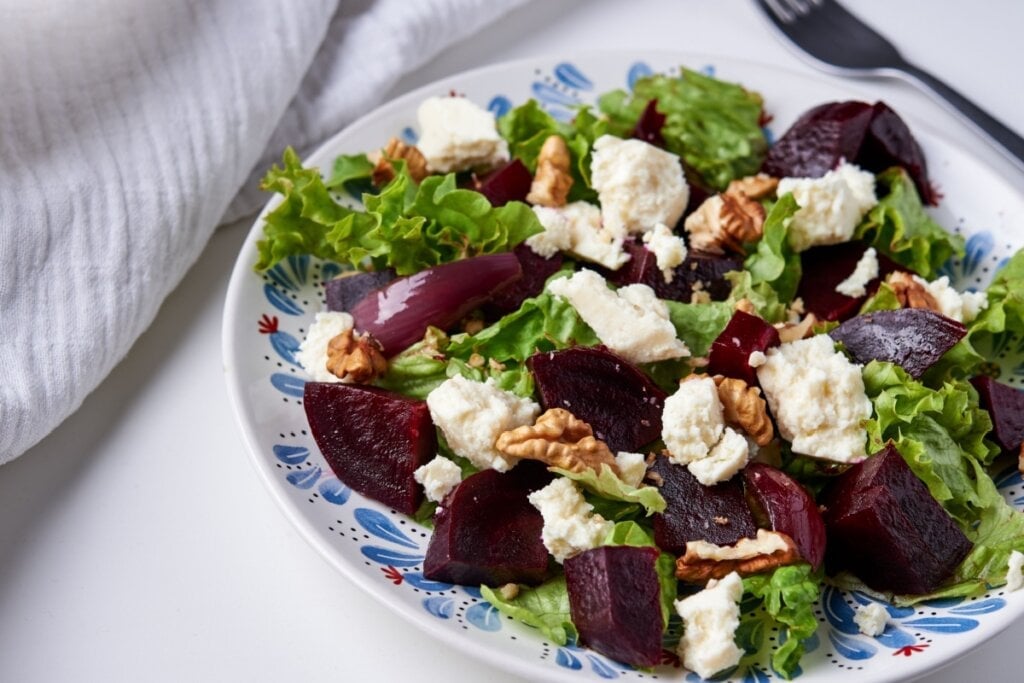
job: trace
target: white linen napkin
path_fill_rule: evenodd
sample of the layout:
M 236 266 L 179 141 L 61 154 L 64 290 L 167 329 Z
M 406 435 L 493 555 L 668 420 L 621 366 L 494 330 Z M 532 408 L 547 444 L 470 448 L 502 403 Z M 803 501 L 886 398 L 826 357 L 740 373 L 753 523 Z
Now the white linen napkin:
M 50 1 L 0 5 L 0 330 L 0 464 L 19 456 L 73 412 L 124 355 L 193 262 L 220 220 L 244 216 L 263 203 L 254 181 L 288 144 L 304 152 L 379 102 L 402 75 L 526 0 L 178 0 Z

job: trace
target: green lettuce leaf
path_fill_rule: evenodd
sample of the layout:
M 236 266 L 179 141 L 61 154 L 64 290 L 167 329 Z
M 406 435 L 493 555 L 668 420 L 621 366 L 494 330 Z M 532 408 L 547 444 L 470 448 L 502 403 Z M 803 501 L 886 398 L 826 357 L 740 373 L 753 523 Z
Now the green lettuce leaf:
M 632 487 L 624 482 L 606 465 L 602 465 L 600 475 L 590 468 L 581 473 L 573 472 L 559 468 L 549 468 L 554 472 L 580 483 L 587 490 L 594 494 L 610 500 L 639 504 L 644 508 L 648 515 L 663 512 L 666 507 L 666 503 L 657 487 L 649 486 Z
M 991 349 L 995 348 L 997 341 L 1005 342 L 1010 335 L 1024 336 L 1024 248 L 1016 252 L 996 273 L 986 292 L 988 305 L 975 320 L 968 324 L 968 340 L 974 345 L 982 344 Z
M 745 597 L 742 605 L 743 613 L 737 635 L 737 642 L 749 655 L 760 651 L 769 632 L 778 629 L 780 637 L 773 638 L 777 643 L 785 638 L 785 643 L 776 646 L 772 656 L 772 668 L 786 679 L 792 678 L 805 651 L 804 641 L 816 632 L 818 623 L 814 613 L 820 594 L 820 578 L 814 574 L 809 564 L 798 564 L 778 568 L 770 573 L 751 576 L 743 579 Z
M 789 304 L 795 296 L 801 275 L 801 258 L 788 244 L 788 225 L 793 215 L 798 211 L 799 207 L 792 194 L 786 193 L 772 206 L 765 219 L 762 238 L 757 242 L 755 251 L 748 256 L 744 264 L 746 270 L 751 274 L 751 285 L 768 284 L 776 292 L 781 303 Z
M 599 98 L 599 108 L 609 118 L 608 132 L 623 137 L 630 137 L 635 126 L 650 100 L 657 99 L 657 109 L 667 117 L 661 133 L 668 149 L 677 154 L 711 187 L 723 191 L 731 180 L 757 173 L 767 150 L 767 143 L 760 125 L 763 103 L 761 96 L 738 85 L 718 80 L 684 68 L 678 77 L 654 75 L 640 79 L 634 84 L 632 94 L 618 89 Z
M 787 320 L 787 305 L 780 301 L 778 293 L 766 281 L 755 285 L 750 272 L 743 270 L 728 272 L 725 277 L 733 286 L 727 302 L 731 308 L 735 309 L 735 304 L 743 299 L 750 301 L 758 315 L 770 323 L 779 323 Z
M 687 344 L 692 356 L 697 357 L 706 355 L 712 343 L 726 326 L 733 314 L 733 305 L 726 302 L 712 302 L 704 304 L 690 304 L 666 300 L 670 319 L 676 330 L 677 336 Z
M 962 256 L 964 252 L 964 240 L 960 236 L 947 232 L 927 214 L 914 185 L 906 171 L 898 166 L 885 171 L 877 176 L 877 194 L 881 197 L 877 205 L 869 211 L 855 231 L 855 238 L 864 240 L 884 255 L 930 280 L 936 277 L 939 270 L 951 256 Z
M 358 154 L 356 155 L 339 155 L 334 162 L 331 175 L 326 183 L 326 187 L 333 190 L 343 188 L 353 193 L 356 187 L 365 187 L 370 180 L 375 164 L 369 160 L 366 154 Z
M 517 596 L 509 599 L 502 596 L 500 592 L 485 585 L 480 589 L 484 598 L 502 613 L 539 630 L 543 636 L 558 645 L 566 645 L 570 640 L 576 640 L 577 633 L 571 619 L 566 581 L 564 575 L 559 575 L 534 588 L 519 586 Z
M 976 524 L 966 533 L 975 546 L 954 575 L 956 581 L 977 583 L 976 593 L 983 592 L 985 584 L 1000 585 L 1005 584 L 1009 557 L 1012 551 L 1024 552 L 1024 515 L 1006 502 L 992 480 L 976 461 L 972 461 L 978 496 L 981 502 L 981 511 Z

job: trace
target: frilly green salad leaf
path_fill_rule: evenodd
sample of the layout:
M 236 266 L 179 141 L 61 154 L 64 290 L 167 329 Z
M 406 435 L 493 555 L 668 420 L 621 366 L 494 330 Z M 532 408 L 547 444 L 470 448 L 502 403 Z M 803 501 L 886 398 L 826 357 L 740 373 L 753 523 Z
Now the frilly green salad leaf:
M 797 672 L 799 662 L 805 651 L 804 641 L 815 633 L 818 624 L 814 611 L 820 595 L 820 578 L 812 572 L 809 564 L 798 564 L 777 568 L 770 573 L 754 575 L 743 579 L 745 597 L 742 604 L 743 613 L 736 638 L 748 655 L 760 651 L 768 634 L 778 628 L 779 634 L 773 639 L 778 643 L 772 655 L 772 668 L 785 679 L 791 679 Z M 765 608 L 763 613 L 758 607 Z
M 732 311 L 738 301 L 745 299 L 751 303 L 758 315 L 770 323 L 777 323 L 787 321 L 787 305 L 780 301 L 778 293 L 766 282 L 754 284 L 752 276 L 747 270 L 728 272 L 725 277 L 733 286 L 727 301 Z
M 767 213 L 763 228 L 763 236 L 757 243 L 755 250 L 745 259 L 744 267 L 751 277 L 751 286 L 766 284 L 776 292 L 778 299 L 781 303 L 788 304 L 795 296 L 801 275 L 801 258 L 790 246 L 788 240 L 788 225 L 794 214 L 800 209 L 792 194 L 787 193 L 780 198 Z
M 264 238 L 258 242 L 260 258 L 255 268 L 261 271 L 271 267 L 283 258 L 295 254 L 311 254 L 320 258 L 358 266 L 368 259 L 377 269 L 392 268 L 400 275 L 408 275 L 428 267 L 476 255 L 506 251 L 543 229 L 530 207 L 515 201 L 495 209 L 481 193 L 456 187 L 455 174 L 428 177 L 417 186 L 401 161 L 394 162 L 396 177 L 377 194 L 363 195 L 364 211 L 356 211 L 343 206 L 333 198 L 317 169 L 304 168 L 294 151 L 289 148 L 284 154 L 282 167 L 273 167 L 265 178 L 262 188 L 283 194 L 283 202 L 265 217 Z
M 560 575 L 536 587 L 519 587 L 517 595 L 512 598 L 504 598 L 500 592 L 485 585 L 480 588 L 483 597 L 502 613 L 518 620 L 527 625 L 538 629 L 543 636 L 558 645 L 566 645 L 570 640 L 576 640 L 577 633 L 571 619 L 568 594 L 564 575 Z
M 634 487 L 627 484 L 614 474 L 610 467 L 602 465 L 600 475 L 592 469 L 587 469 L 581 473 L 573 472 L 559 468 L 550 468 L 555 472 L 581 484 L 585 489 L 606 499 L 628 503 L 635 503 L 640 505 L 644 508 L 648 515 L 663 512 L 666 507 L 666 503 L 658 488 L 651 486 Z
M 976 319 L 968 324 L 968 339 L 974 342 L 984 338 L 988 339 L 1008 333 L 1024 336 L 1024 248 L 1016 252 L 1005 264 L 1000 267 L 986 291 L 988 304 Z
M 685 342 L 692 356 L 699 357 L 707 354 L 712 343 L 726 326 L 733 314 L 733 306 L 726 302 L 711 302 L 704 304 L 690 304 L 666 300 L 670 319 L 676 330 L 677 336 Z
M 369 160 L 366 154 L 358 154 L 356 155 L 339 155 L 334 162 L 331 175 L 325 184 L 328 189 L 332 190 L 343 188 L 353 193 L 356 187 L 365 186 L 370 180 L 375 164 Z
M 662 135 L 669 150 L 679 155 L 701 178 L 707 185 L 717 190 L 724 190 L 730 181 L 757 173 L 764 159 L 768 146 L 761 127 L 763 101 L 760 95 L 735 84 L 721 81 L 684 68 L 678 77 L 654 75 L 640 79 L 634 84 L 632 94 L 618 89 L 599 98 L 599 108 L 609 119 L 608 132 L 621 137 L 630 137 L 635 126 L 650 100 L 657 99 L 656 109 L 666 117 Z
M 913 183 L 906 171 L 895 166 L 878 175 L 876 179 L 876 193 L 880 198 L 878 204 L 869 211 L 855 231 L 855 237 L 865 241 L 886 256 L 930 280 L 936 277 L 939 270 L 951 256 L 962 256 L 964 252 L 964 241 L 962 237 L 948 232 L 933 220 L 926 212 Z

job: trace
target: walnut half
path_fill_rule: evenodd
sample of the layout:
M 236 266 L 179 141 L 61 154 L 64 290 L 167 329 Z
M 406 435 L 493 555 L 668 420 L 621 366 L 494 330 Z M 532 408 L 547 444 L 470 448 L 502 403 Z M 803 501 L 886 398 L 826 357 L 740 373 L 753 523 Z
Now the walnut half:
M 722 405 L 725 422 L 740 428 L 745 432 L 760 446 L 766 446 L 774 437 L 774 429 L 767 412 L 767 406 L 759 387 L 747 385 L 743 380 L 717 375 L 713 378 L 717 386 L 719 399 Z
M 419 184 L 428 174 L 426 159 L 417 147 L 406 144 L 396 137 L 392 137 L 376 158 L 376 165 L 372 172 L 371 181 L 378 187 L 385 185 L 394 178 L 395 172 L 391 160 L 405 160 L 407 170 L 411 178 Z
M 382 348 L 379 342 L 368 333 L 357 337 L 351 329 L 332 338 L 328 344 L 327 353 L 327 370 L 344 381 L 359 384 L 369 383 L 387 371 L 387 362 L 383 355 Z
M 618 475 L 616 460 L 607 445 L 593 436 L 593 429 L 587 424 L 562 408 L 553 408 L 538 417 L 534 425 L 524 426 L 502 433 L 495 442 L 495 448 L 502 453 L 519 458 L 538 460 L 552 466 L 578 473 L 590 469 L 600 473 L 602 464 L 608 465 Z
M 686 219 L 684 226 L 689 235 L 690 246 L 695 249 L 717 253 L 727 250 L 744 254 L 743 244 L 761 238 L 765 216 L 764 207 L 755 199 L 771 194 L 777 185 L 777 180 L 765 175 L 757 175 L 732 182 L 725 192 L 709 197 Z
M 531 204 L 554 208 L 564 206 L 567 202 L 568 194 L 574 182 L 570 172 L 571 157 L 564 139 L 558 135 L 552 135 L 546 138 L 538 154 L 537 169 L 527 199 Z
M 941 309 L 937 301 L 924 285 L 910 274 L 902 271 L 897 271 L 890 274 L 886 280 L 903 308 L 922 308 L 941 313 Z
M 734 546 L 720 546 L 703 541 L 687 542 L 685 554 L 676 560 L 676 577 L 688 583 L 702 584 L 711 579 L 720 579 L 734 571 L 744 577 L 768 571 L 775 568 L 799 562 L 801 558 L 794 542 L 790 537 L 782 533 L 760 529 L 755 539 L 742 538 Z

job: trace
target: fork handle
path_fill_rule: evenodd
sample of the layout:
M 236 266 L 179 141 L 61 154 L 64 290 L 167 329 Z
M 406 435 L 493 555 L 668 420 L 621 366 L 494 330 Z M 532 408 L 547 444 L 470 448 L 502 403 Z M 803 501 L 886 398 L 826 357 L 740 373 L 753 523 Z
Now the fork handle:
M 916 84 L 932 94 L 955 115 L 984 137 L 1020 169 L 1024 172 L 1024 139 L 950 86 L 931 74 L 909 63 L 901 65 L 902 71 Z

